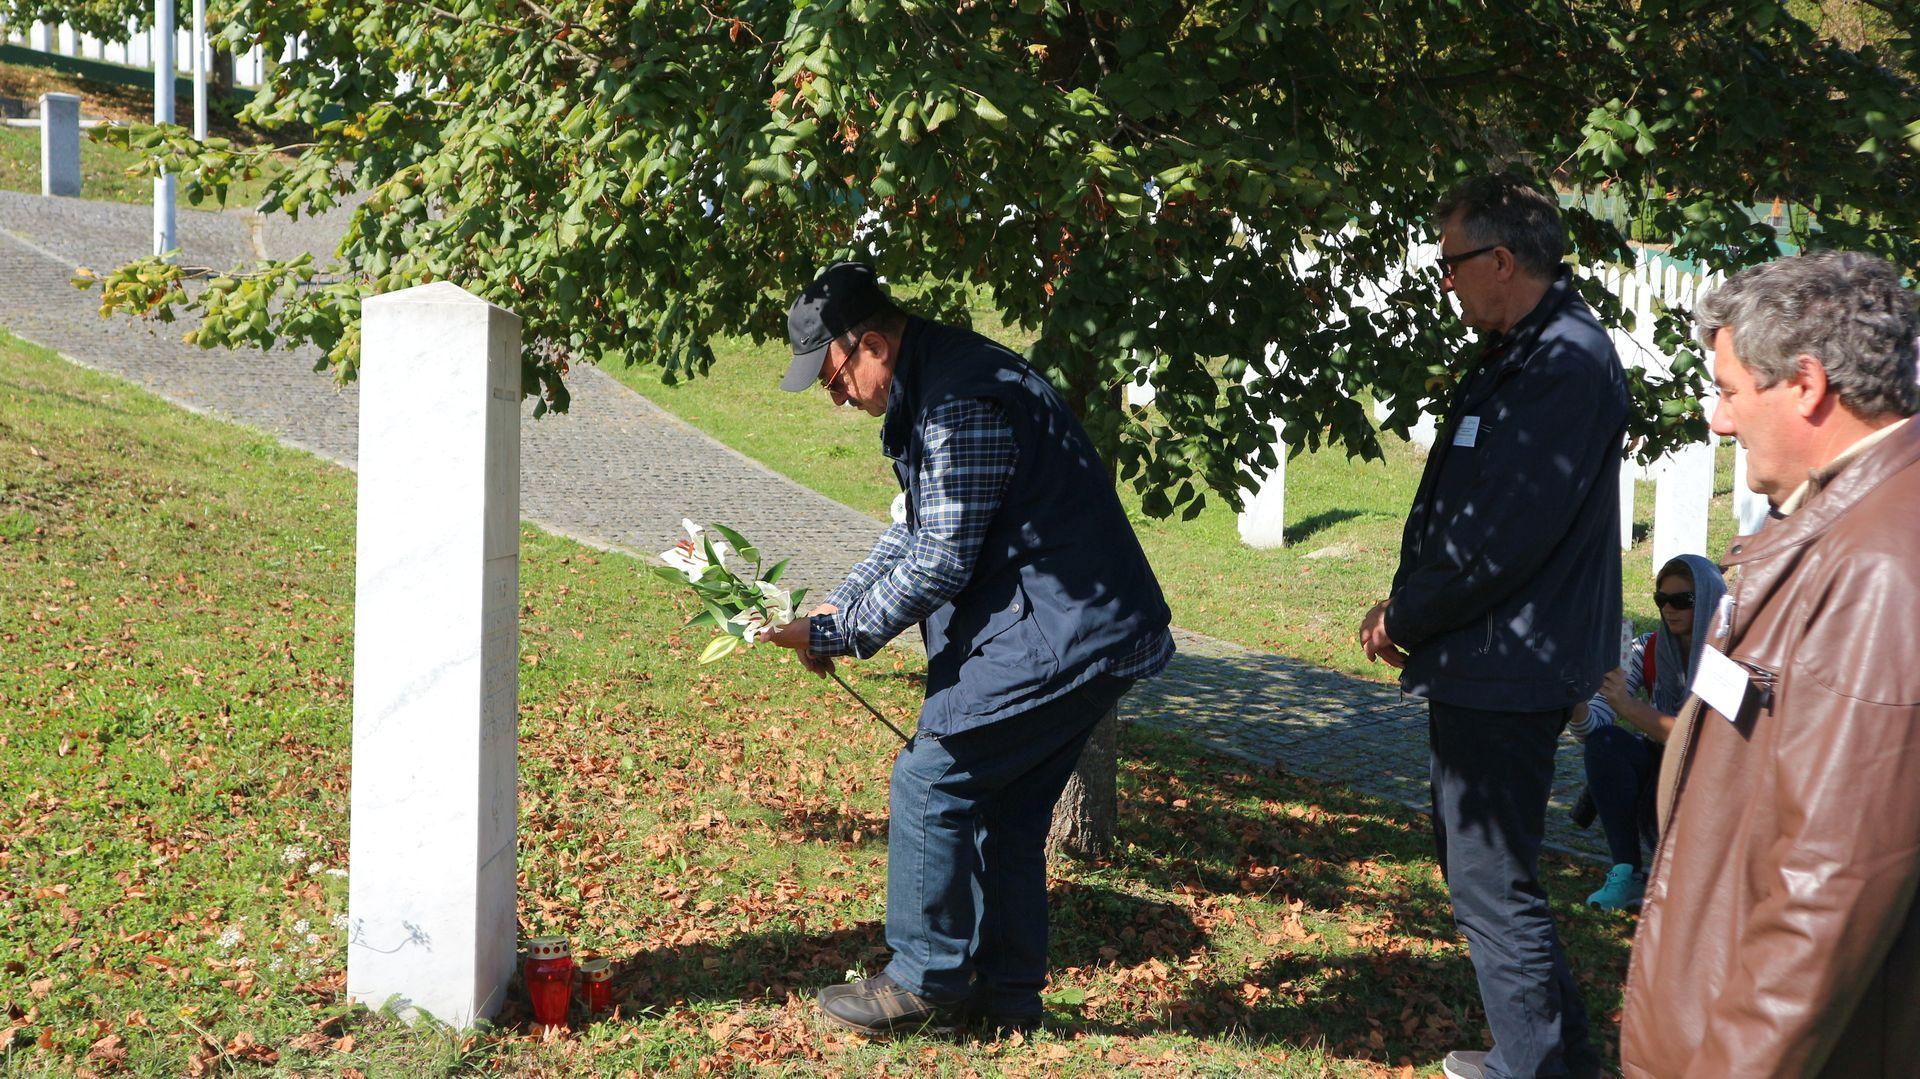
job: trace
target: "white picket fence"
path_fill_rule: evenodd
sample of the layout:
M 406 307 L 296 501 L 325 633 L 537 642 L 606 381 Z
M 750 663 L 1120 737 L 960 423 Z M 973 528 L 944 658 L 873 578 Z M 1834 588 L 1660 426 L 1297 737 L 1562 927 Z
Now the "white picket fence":
M 1645 466 L 1629 461 L 1621 469 L 1621 548 L 1631 547 L 1637 481 L 1652 480 L 1656 487 L 1650 563 L 1656 569 L 1677 553 L 1707 554 L 1707 540 L 1718 438 L 1710 439 L 1678 449 Z M 1641 249 L 1637 267 L 1596 274 L 1634 315 L 1634 329 L 1612 331 L 1613 342 L 1623 364 L 1668 377 L 1672 360 L 1656 343 L 1655 300 L 1692 306 L 1701 294 L 1721 284 L 1722 274 L 1695 272 L 1652 250 Z M 1276 425 L 1274 444 L 1280 463 L 1265 472 L 1238 519 L 1242 541 L 1253 547 L 1278 547 L 1284 543 L 1285 453 Z M 1756 531 L 1768 510 L 1764 499 L 1745 487 L 1745 450 L 1736 446 L 1732 509 L 1738 534 Z M 1347 285 L 1354 300 L 1370 312 L 1384 310 L 1386 290 L 1376 281 L 1357 281 Z M 1155 399 L 1150 366 L 1124 389 L 1127 403 L 1145 406 Z M 1437 434 L 1436 419 L 1427 413 L 1409 430 L 1411 440 L 1430 449 Z M 1411 247 L 1407 266 L 1429 266 L 1439 252 L 1432 244 Z M 1317 256 L 1296 254 L 1296 265 L 1303 271 L 1311 268 Z M 1388 409 L 1377 404 L 1376 417 L 1384 417 Z M 1268 358 L 1275 357 L 1277 345 L 1268 345 Z M 1709 385 L 1708 411 L 1713 406 Z
M 23 25 L 0 24 L 0 40 L 46 53 L 100 60 L 151 71 L 156 50 L 152 30 L 137 30 L 135 21 L 129 20 L 126 33 L 117 40 L 107 40 L 76 32 L 70 25 L 39 22 Z M 236 55 L 234 62 L 235 85 L 258 86 L 264 82 L 270 59 L 265 49 L 256 45 L 242 55 Z M 192 43 L 190 30 L 184 28 L 176 30 L 174 55 L 180 71 L 191 71 Z M 305 55 L 304 44 L 296 39 L 290 39 L 273 60 L 283 62 Z

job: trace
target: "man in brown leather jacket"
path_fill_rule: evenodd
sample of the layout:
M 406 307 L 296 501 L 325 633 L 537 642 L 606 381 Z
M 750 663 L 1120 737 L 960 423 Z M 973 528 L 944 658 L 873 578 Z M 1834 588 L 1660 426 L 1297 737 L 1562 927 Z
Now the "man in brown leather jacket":
M 1700 611 L 1709 646 L 1731 659 L 1728 694 L 1697 680 L 1662 765 L 1661 811 L 1667 819 L 1634 949 L 1623 1026 L 1622 1063 L 1627 1076 L 1912 1076 L 1920 1065 L 1920 737 L 1920 434 L 1916 355 L 1920 316 L 1894 265 L 1861 254 L 1830 252 L 1778 261 L 1739 273 L 1703 303 L 1700 333 L 1713 346 L 1719 395 L 1711 427 L 1747 447 L 1752 489 L 1768 496 L 1775 513 L 1757 534 L 1735 538 L 1727 557 L 1729 594 L 1719 611 Z

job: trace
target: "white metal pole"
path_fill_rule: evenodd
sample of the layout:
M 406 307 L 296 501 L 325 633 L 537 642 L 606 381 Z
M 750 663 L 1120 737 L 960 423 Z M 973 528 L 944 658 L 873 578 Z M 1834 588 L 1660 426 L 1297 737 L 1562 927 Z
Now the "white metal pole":
M 175 51 L 174 0 L 155 0 L 155 19 L 151 38 L 154 70 L 154 115 L 156 124 L 172 124 L 175 119 Z M 163 256 L 176 248 L 175 177 L 169 173 L 156 177 L 154 184 L 154 255 Z
M 207 64 L 208 43 L 205 10 L 205 0 L 194 0 L 192 10 L 193 24 L 192 28 L 193 118 L 194 137 L 202 142 L 208 137 Z

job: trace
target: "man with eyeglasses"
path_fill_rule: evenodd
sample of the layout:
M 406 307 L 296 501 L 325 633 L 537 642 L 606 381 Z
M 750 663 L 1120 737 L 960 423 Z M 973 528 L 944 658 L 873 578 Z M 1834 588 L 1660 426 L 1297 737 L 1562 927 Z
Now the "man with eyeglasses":
M 1902 266 L 1863 253 L 1826 251 L 1747 268 L 1699 303 L 1698 337 L 1712 348 L 1717 396 L 1710 427 L 1748 450 L 1748 486 L 1767 497 L 1773 513 L 1756 534 L 1735 537 L 1725 557 L 1730 590 L 1715 610 L 1695 609 L 1708 649 L 1669 739 L 1657 794 L 1664 835 L 1652 865 L 1626 990 L 1620 1059 L 1626 1076 L 1906 1077 L 1920 1069 L 1920 598 L 1920 461 L 1919 302 Z
M 1390 595 L 1365 614 L 1359 636 L 1368 658 L 1401 668 L 1403 689 L 1428 700 L 1435 849 L 1449 888 L 1456 925 L 1466 937 L 1494 1044 L 1491 1051 L 1454 1051 L 1442 1063 L 1446 1075 L 1459 1078 L 1597 1075 L 1599 1061 L 1588 1039 L 1586 1012 L 1557 936 L 1538 868 L 1557 743 L 1575 705 L 1586 700 L 1618 664 L 1621 599 L 1617 482 L 1627 411 L 1625 380 L 1611 343 L 1561 263 L 1566 234 L 1554 194 L 1509 173 L 1464 181 L 1439 204 L 1441 286 L 1455 296 L 1461 319 L 1482 338 L 1462 367 L 1413 502 Z
M 788 317 L 792 358 L 782 388 L 797 392 L 820 384 L 838 405 L 851 404 L 884 419 L 880 440 L 904 493 L 904 514 L 813 614 L 769 635 L 817 673 L 830 671 L 836 657 L 867 658 L 917 622 L 928 652 L 926 694 L 916 734 L 896 760 L 890 787 L 886 936 L 894 955 L 882 974 L 822 990 L 819 1004 L 829 1023 L 871 1036 L 974 1020 L 990 1030 L 1031 1029 L 1041 1022 L 1047 951 L 1045 844 L 1055 804 L 1093 728 L 1135 680 L 1160 673 L 1173 653 L 1168 607 L 1091 441 L 1055 389 L 1017 354 L 973 332 L 908 315 L 892 303 L 869 266 L 846 261 L 827 268 L 793 303 Z

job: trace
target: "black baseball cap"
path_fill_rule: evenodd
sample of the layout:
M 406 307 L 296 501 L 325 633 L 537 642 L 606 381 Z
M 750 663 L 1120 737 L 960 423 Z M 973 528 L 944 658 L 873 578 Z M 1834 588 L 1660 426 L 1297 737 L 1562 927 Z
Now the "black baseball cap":
M 817 381 L 830 343 L 891 303 L 872 268 L 864 263 L 847 261 L 831 265 L 801 292 L 791 305 L 788 319 L 792 361 L 780 388 L 789 392 L 802 392 Z

